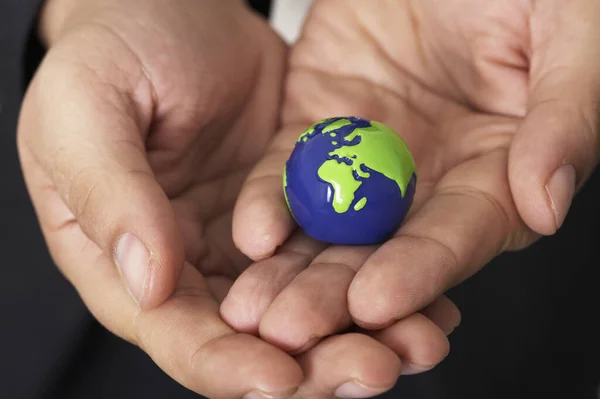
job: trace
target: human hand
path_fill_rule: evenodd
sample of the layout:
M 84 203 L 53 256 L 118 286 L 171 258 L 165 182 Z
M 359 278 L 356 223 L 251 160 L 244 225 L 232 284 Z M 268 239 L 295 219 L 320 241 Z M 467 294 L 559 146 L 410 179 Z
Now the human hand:
M 43 11 L 41 30 L 50 50 L 31 84 L 23 104 L 18 137 L 19 152 L 27 185 L 53 258 L 95 316 L 107 329 L 139 346 L 173 378 L 191 390 L 212 398 L 260 397 L 260 393 L 283 398 L 299 389 L 328 397 L 340 385 L 353 380 L 387 389 L 396 380 L 399 358 L 378 340 L 359 334 L 349 334 L 316 347 L 298 359 L 249 334 L 237 333 L 219 317 L 219 304 L 234 279 L 251 263 L 234 248 L 231 235 L 232 209 L 241 185 L 252 165 L 260 158 L 278 125 L 280 94 L 287 49 L 262 20 L 248 11 L 241 1 L 179 1 L 176 8 L 171 1 L 155 0 L 78 2 L 73 0 L 50 0 Z M 419 349 L 413 342 L 437 332 L 437 325 L 417 318 L 382 332 L 380 340 Z M 441 300 L 425 313 L 437 324 L 448 325 L 448 309 L 456 317 L 450 302 Z M 310 242 L 298 245 L 308 251 L 317 244 Z
M 247 169 L 262 152 L 276 126 L 285 48 L 265 24 L 236 1 L 179 1 L 176 8 L 167 1 L 99 1 L 75 2 L 52 0 L 47 3 L 40 23 L 50 50 L 25 97 L 19 129 L 19 151 L 27 184 L 54 260 L 101 323 L 116 334 L 142 347 L 162 369 L 188 388 L 211 397 L 240 397 L 249 392 L 262 390 L 283 395 L 294 391 L 302 378 L 302 370 L 291 357 L 254 337 L 236 333 L 219 318 L 218 305 L 230 278 L 246 265 L 247 259 L 231 254 L 230 210 Z M 121 264 L 121 275 L 113 265 Z
M 415 201 L 409 217 L 393 238 L 379 247 L 359 248 L 328 247 L 314 256 L 313 265 L 283 273 L 279 269 L 251 266 L 235 283 L 221 307 L 225 319 L 238 329 L 258 330 L 265 340 L 285 348 L 300 347 L 350 326 L 353 321 L 369 329 L 382 328 L 411 315 L 469 276 L 501 252 L 524 248 L 541 235 L 551 235 L 562 225 L 573 195 L 594 169 L 598 158 L 597 103 L 600 94 L 599 5 L 594 1 L 506 1 L 444 0 L 404 1 L 319 0 L 309 15 L 299 42 L 292 51 L 281 130 L 270 150 L 245 183 L 234 215 L 234 239 L 239 248 L 254 260 L 269 257 L 280 244 L 288 241 L 295 226 L 286 206 L 281 187 L 283 166 L 299 134 L 314 121 L 333 116 L 356 115 L 386 123 L 400 133 L 415 156 L 419 176 Z M 299 324 L 305 303 L 322 304 L 319 317 L 314 317 L 313 329 Z M 317 329 L 321 319 L 332 320 L 326 329 Z M 265 302 L 263 292 L 271 292 L 271 301 Z M 432 364 L 416 364 L 415 368 L 428 369 Z M 347 302 L 348 311 L 338 311 Z

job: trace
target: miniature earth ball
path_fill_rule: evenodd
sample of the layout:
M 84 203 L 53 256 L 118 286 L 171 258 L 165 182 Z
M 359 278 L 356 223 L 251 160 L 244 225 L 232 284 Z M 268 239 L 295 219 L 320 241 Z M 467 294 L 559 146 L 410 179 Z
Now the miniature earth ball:
M 406 144 L 396 132 L 384 124 L 356 117 L 337 117 L 323 120 L 309 127 L 298 139 L 284 170 L 284 193 L 290 211 L 297 223 L 309 236 L 326 243 L 344 245 L 370 245 L 384 242 L 398 229 L 412 204 L 417 180 L 415 162 Z

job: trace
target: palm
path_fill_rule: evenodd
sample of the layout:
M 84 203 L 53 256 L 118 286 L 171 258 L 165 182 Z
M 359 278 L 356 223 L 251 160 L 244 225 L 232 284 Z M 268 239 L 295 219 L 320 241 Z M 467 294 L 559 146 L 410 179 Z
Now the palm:
M 474 194 L 496 201 L 506 213 L 513 212 L 512 205 L 499 195 L 503 187 L 487 188 L 463 170 L 469 165 L 490 174 L 490 168 L 502 178 L 494 180 L 495 184 L 509 186 L 505 176 L 508 148 L 525 112 L 527 85 L 526 33 L 525 12 L 508 3 L 481 6 L 475 1 L 463 1 L 458 4 L 432 0 L 424 2 L 379 2 L 374 5 L 361 2 L 321 1 L 315 9 L 292 58 L 292 71 L 288 86 L 289 102 L 302 112 L 288 111 L 290 118 L 310 122 L 326 116 L 356 114 L 385 122 L 397 129 L 409 145 L 416 159 L 419 175 L 419 189 L 413 212 L 421 207 L 432 195 L 442 180 L 445 190 L 468 189 Z M 334 13 L 337 19 L 327 20 Z
M 350 2 L 339 0 L 322 0 L 317 2 L 291 55 L 283 117 L 284 127 L 273 142 L 273 149 L 251 175 L 241 196 L 234 222 L 234 237 L 242 251 L 257 260 L 267 257 L 285 241 L 282 257 L 290 250 L 309 254 L 310 260 L 294 270 L 297 277 L 286 286 L 261 263 L 252 267 L 237 281 L 222 307 L 225 318 L 240 330 L 259 331 L 264 338 L 288 349 L 298 348 L 308 337 L 334 334 L 356 322 L 367 327 L 381 328 L 426 306 L 450 286 L 460 282 L 504 249 L 521 247 L 530 243 L 535 235 L 520 220 L 508 185 L 508 150 L 525 113 L 528 71 L 525 9 L 519 9 L 517 2 L 483 6 L 474 1 L 451 2 L 435 1 Z M 355 115 L 383 122 L 398 130 L 414 154 L 419 177 L 415 202 L 408 219 L 394 238 L 379 248 L 310 247 L 296 235 L 289 237 L 294 228 L 281 192 L 281 171 L 299 133 L 310 124 L 325 117 Z M 270 280 L 277 287 L 268 306 L 258 297 L 256 281 Z M 321 265 L 343 269 L 328 274 Z M 331 319 L 326 327 L 317 324 L 325 317 Z M 277 193 L 266 199 L 264 193 Z M 329 284 L 313 282 L 329 280 Z M 306 280 L 315 280 L 307 287 Z M 255 210 L 269 209 L 261 214 Z
M 236 196 L 249 169 L 262 154 L 267 143 L 276 130 L 279 113 L 278 105 L 283 68 L 284 45 L 260 18 L 243 15 L 244 23 L 241 27 L 227 6 L 215 12 L 224 14 L 229 28 L 227 41 L 222 42 L 218 52 L 203 49 L 204 44 L 176 37 L 172 38 L 156 37 L 149 48 L 136 46 L 150 73 L 155 91 L 155 114 L 147 138 L 147 155 L 156 178 L 171 201 L 183 234 L 186 260 L 197 267 L 205 276 L 234 279 L 247 264 L 247 260 L 233 246 L 231 236 L 231 218 Z M 188 21 L 195 26 L 180 31 L 189 32 L 198 29 L 211 30 L 210 21 L 199 21 L 195 15 Z M 165 65 L 156 55 L 156 49 L 164 45 L 169 63 Z M 178 47 L 168 48 L 168 41 L 178 42 Z M 217 40 L 219 33 L 210 34 Z M 129 41 L 135 41 L 139 37 L 133 36 Z M 204 33 L 204 40 L 211 42 Z
M 254 85 L 234 94 L 251 105 L 243 104 L 227 107 L 221 106 L 221 115 L 199 129 L 190 122 L 204 115 L 195 115 L 172 129 L 165 126 L 165 130 L 150 138 L 148 156 L 156 176 L 172 203 L 183 235 L 187 261 L 194 265 L 206 276 L 219 276 L 234 279 L 248 263 L 245 257 L 235 250 L 231 236 L 232 211 L 240 188 L 251 166 L 262 154 L 265 146 L 275 131 L 278 111 L 276 104 L 278 96 L 276 81 L 269 84 Z M 264 69 L 256 71 L 265 60 L 256 58 L 255 65 L 248 67 L 247 75 L 264 74 Z M 183 136 L 175 149 L 164 148 L 174 141 L 172 136 L 181 132 Z M 253 77 L 247 76 L 248 81 Z
M 552 233 L 567 210 L 577 177 L 582 180 L 596 159 L 588 85 L 595 82 L 582 61 L 598 62 L 588 38 L 598 37 L 594 23 L 567 24 L 555 10 L 567 9 L 571 17 L 584 14 L 578 2 L 494 2 L 483 6 L 474 0 L 413 2 L 318 0 L 302 39 L 292 53 L 283 106 L 282 130 L 274 136 L 280 116 L 280 91 L 285 59 L 283 46 L 264 23 L 244 9 L 241 2 L 180 0 L 175 7 L 167 1 L 109 0 L 79 4 L 65 0 L 49 0 L 41 18 L 51 49 L 28 90 L 19 125 L 19 148 L 24 174 L 46 239 L 57 264 L 81 294 L 89 308 L 107 328 L 141 346 L 167 372 L 189 388 L 208 396 L 240 397 L 249 392 L 299 393 L 302 397 L 340 396 L 365 398 L 388 389 L 401 372 L 419 372 L 433 367 L 449 352 L 446 336 L 460 320 L 457 310 L 441 293 L 474 271 L 503 248 L 527 243 L 531 239 L 515 209 L 513 198 L 527 223 L 540 233 Z M 416 156 L 419 172 L 418 197 L 412 213 L 397 235 L 379 247 L 327 247 L 295 231 L 283 197 L 281 172 L 298 134 L 318 118 L 350 114 L 380 120 L 399 130 Z M 582 39 L 569 61 L 579 68 L 563 68 L 557 62 L 532 67 L 527 25 L 542 47 L 552 26 Z M 542 102 L 559 89 L 576 101 L 571 112 L 547 118 L 567 107 L 553 106 L 522 123 L 537 126 L 515 135 L 529 100 L 526 93 L 542 81 L 545 90 L 533 90 L 534 103 Z M 556 39 L 545 55 L 553 62 L 564 49 Z M 548 146 L 543 156 L 527 155 L 541 137 Z M 326 338 L 352 326 L 353 321 L 369 330 Z M 511 196 L 506 177 L 508 145 L 511 190 L 516 182 L 521 195 Z M 559 197 L 548 196 L 548 187 L 558 174 L 558 184 Z M 542 133 L 552 121 L 561 123 L 546 138 Z M 532 25 L 532 5 L 542 13 Z M 242 253 L 259 262 L 250 267 Z
M 70 120 L 69 129 L 80 131 L 75 122 L 81 120 L 87 130 L 91 126 L 101 133 L 78 144 L 69 139 L 64 143 L 47 135 L 19 143 L 25 168 L 34 187 L 42 186 L 52 200 L 44 202 L 48 215 L 46 235 L 55 253 L 67 259 L 84 258 L 91 263 L 109 260 L 93 232 L 99 230 L 98 220 L 111 226 L 110 216 L 121 211 L 107 212 L 103 206 L 102 216 L 92 216 L 96 204 L 109 200 L 127 207 L 134 201 L 136 207 L 122 213 L 148 226 L 141 229 L 146 235 L 158 226 L 166 231 L 166 263 L 174 263 L 173 270 L 162 275 L 171 282 L 159 283 L 164 293 L 171 290 L 185 250 L 185 260 L 199 269 L 217 289 L 210 292 L 218 297 L 247 264 L 247 259 L 234 249 L 231 236 L 231 221 L 234 202 L 248 170 L 260 157 L 276 130 L 279 119 L 279 101 L 284 70 L 285 46 L 264 21 L 237 3 L 201 3 L 191 0 L 179 4 L 187 13 L 165 11 L 157 20 L 157 4 L 139 0 L 138 4 L 100 3 L 96 23 L 86 25 L 68 34 L 50 51 L 45 64 L 61 66 L 56 68 L 43 67 L 34 81 L 29 97 L 34 99 L 37 94 L 61 90 L 66 100 L 59 103 L 62 108 L 47 114 L 60 116 L 71 107 L 90 112 L 84 117 Z M 82 162 L 74 171 L 63 172 L 57 180 L 41 166 L 54 161 L 54 153 L 64 166 L 71 155 Z M 152 27 L 146 29 L 124 17 L 133 6 L 140 23 Z M 60 182 L 68 186 L 69 204 L 59 198 Z M 82 156 L 81 147 L 97 149 L 99 156 Z M 134 198 L 140 187 L 151 190 L 146 198 Z M 33 156 L 33 142 L 44 148 L 42 156 Z M 42 127 L 28 125 L 20 130 L 38 132 Z M 220 24 L 230 26 L 224 37 L 217 28 Z M 109 137 L 107 143 L 89 144 L 97 138 Z M 46 122 L 48 126 L 58 126 L 61 120 Z M 25 112 L 36 113 L 31 106 L 24 106 Z M 24 117 L 25 121 L 37 122 L 35 117 Z M 125 196 L 115 200 L 115 191 Z M 105 246 L 111 240 L 101 240 Z M 127 165 L 131 171 L 122 172 Z
M 436 364 L 447 352 L 446 334 L 457 324 L 458 312 L 444 297 L 416 315 L 406 318 L 371 336 L 350 333 L 321 343 L 309 342 L 296 359 L 258 338 L 233 332 L 256 332 L 257 326 L 239 326 L 239 319 L 227 326 L 219 315 L 219 304 L 233 281 L 252 286 L 252 279 L 236 278 L 248 265 L 247 259 L 233 247 L 231 225 L 244 227 L 246 237 L 258 239 L 258 250 L 271 240 L 286 240 L 289 214 L 278 202 L 271 206 L 268 201 L 281 197 L 281 168 L 269 168 L 269 160 L 282 160 L 290 150 L 284 134 L 274 137 L 280 115 L 280 93 L 285 61 L 283 45 L 260 19 L 247 13 L 240 2 L 202 2 L 183 0 L 175 7 L 163 2 L 104 0 L 75 9 L 62 30 L 47 29 L 52 47 L 28 92 L 21 119 L 19 147 L 24 172 L 45 235 L 56 262 L 80 292 L 87 306 L 107 328 L 139 345 L 172 376 L 191 389 L 213 396 L 240 397 L 249 391 L 292 392 L 299 386 L 312 398 L 338 390 L 351 396 L 365 396 L 366 385 L 370 394 L 387 390 L 398 376 L 401 358 L 413 372 Z M 256 289 L 250 293 L 260 305 L 242 316 L 251 318 L 268 305 L 287 283 L 317 256 L 323 261 L 324 280 L 305 280 L 307 290 L 288 291 L 289 311 L 281 318 L 270 318 L 287 331 L 279 336 L 290 351 L 289 333 L 297 339 L 326 336 L 350 324 L 344 293 L 352 276 L 334 256 L 328 262 L 322 245 L 297 234 L 279 254 L 249 268 L 246 277 L 258 270 L 269 274 L 253 281 Z M 251 166 L 259 161 L 249 181 L 267 184 L 253 196 L 260 208 L 237 206 L 243 213 L 232 216 L 232 207 Z M 367 252 L 356 248 L 336 252 L 355 268 Z M 312 283 L 329 283 L 334 279 L 334 290 L 315 289 Z M 253 217 L 265 218 L 257 223 L 242 223 L 249 210 Z M 264 323 L 260 335 L 273 342 L 273 330 L 270 334 Z M 276 178 L 255 179 L 260 173 L 274 174 Z M 273 145 L 264 160 L 260 161 L 270 141 Z M 298 80 L 293 69 L 289 86 Z M 229 318 L 226 300 L 221 313 Z M 232 296 L 243 302 L 249 295 Z

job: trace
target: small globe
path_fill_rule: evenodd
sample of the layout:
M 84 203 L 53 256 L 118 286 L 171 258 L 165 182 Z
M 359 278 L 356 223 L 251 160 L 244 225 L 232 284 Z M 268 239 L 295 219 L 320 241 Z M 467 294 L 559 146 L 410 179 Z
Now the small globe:
M 298 224 L 309 236 L 326 243 L 344 245 L 370 245 L 384 242 L 398 229 L 412 204 L 417 180 L 415 163 L 409 149 L 397 133 L 384 124 L 357 117 L 336 117 L 317 122 L 306 130 L 299 138 L 284 170 L 284 194 L 291 213 Z

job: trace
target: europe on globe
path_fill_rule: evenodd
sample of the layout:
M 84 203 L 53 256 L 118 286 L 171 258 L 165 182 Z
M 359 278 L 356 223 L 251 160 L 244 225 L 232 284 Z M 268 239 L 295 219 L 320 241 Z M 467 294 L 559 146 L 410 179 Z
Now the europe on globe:
M 300 135 L 284 169 L 284 193 L 289 209 L 295 220 L 305 233 L 315 239 L 326 243 L 344 245 L 368 245 L 377 244 L 389 239 L 400 226 L 412 204 L 416 188 L 417 178 L 415 162 L 409 149 L 399 134 L 384 124 L 358 117 L 334 117 L 317 122 Z

